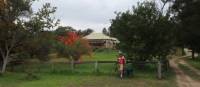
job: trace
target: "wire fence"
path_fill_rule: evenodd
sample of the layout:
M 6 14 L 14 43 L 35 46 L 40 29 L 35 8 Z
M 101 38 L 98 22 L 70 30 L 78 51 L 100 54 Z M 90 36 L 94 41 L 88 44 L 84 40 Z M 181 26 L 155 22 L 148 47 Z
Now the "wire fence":
M 117 61 L 70 61 L 72 62 L 68 62 L 50 63 L 49 62 L 43 63 L 39 62 L 35 63 L 25 63 L 17 65 L 11 65 L 8 67 L 9 71 L 20 72 L 25 72 L 42 73 L 72 73 L 70 72 L 85 73 L 89 74 L 92 73 L 98 73 L 100 72 L 106 74 L 116 74 L 118 73 L 118 69 Z M 157 61 L 139 62 L 127 61 L 126 64 L 129 65 L 137 65 L 135 66 L 141 65 L 145 65 L 149 64 L 154 65 L 154 68 L 155 74 L 158 78 L 162 78 L 162 74 L 163 70 L 162 67 L 162 63 Z M 134 66 L 133 69 L 135 68 Z

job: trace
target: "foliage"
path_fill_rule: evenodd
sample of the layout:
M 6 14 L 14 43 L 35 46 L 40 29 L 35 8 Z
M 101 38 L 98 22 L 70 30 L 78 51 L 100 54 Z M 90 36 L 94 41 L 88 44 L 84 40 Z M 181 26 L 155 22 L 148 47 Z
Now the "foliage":
M 143 61 L 157 59 L 162 60 L 160 59 L 165 59 L 167 55 L 171 52 L 172 48 L 174 45 L 174 37 L 173 20 L 171 20 L 169 13 L 163 14 L 157 7 L 156 3 L 154 2 L 144 2 L 138 4 L 138 7 L 133 7 L 132 11 L 129 11 L 118 13 L 116 18 L 112 20 L 110 28 L 111 34 L 113 36 L 117 38 L 120 42 L 119 47 L 122 52 L 126 53 L 129 59 L 134 60 Z
M 75 43 L 75 40 L 76 42 L 79 38 L 79 36 L 74 32 L 69 32 L 68 31 L 67 36 L 62 37 L 64 36 L 58 36 L 58 40 L 66 45 L 71 45 Z
M 200 52 L 200 40 L 199 42 L 200 34 L 200 29 L 199 31 L 200 23 L 200 11 L 199 13 L 200 7 L 200 1 L 198 0 L 175 0 L 175 1 L 172 7 L 173 9 L 173 11 L 177 21 L 177 25 L 179 25 L 180 38 L 179 38 L 182 43 L 181 44 L 186 47 L 191 49 L 196 52 Z
M 93 30 L 89 28 L 85 30 L 78 30 L 77 33 L 78 35 L 83 37 L 88 35 L 92 33 L 93 31 Z
M 103 28 L 102 33 L 109 36 L 110 33 L 109 32 L 106 28 Z
M 69 26 L 63 27 L 65 26 L 59 26 L 54 32 L 56 36 L 65 36 L 65 34 L 69 32 L 72 32 L 77 31 L 75 29 Z
M 1 57 L 3 60 L 1 67 L 1 73 L 4 73 L 6 69 L 7 63 L 15 58 L 24 57 L 22 56 L 28 57 L 27 55 L 31 54 L 30 55 L 29 57 L 36 57 L 36 56 L 41 59 L 46 58 L 48 54 L 50 46 L 47 44 L 47 40 L 51 38 L 51 34 L 46 31 L 45 29 L 50 29 L 54 27 L 58 24 L 58 21 L 55 21 L 55 18 L 52 18 L 51 14 L 53 14 L 56 10 L 55 6 L 52 8 L 50 4 L 46 3 L 38 12 L 34 13 L 32 12 L 31 7 L 32 4 L 34 0 L 4 0 L 3 3 L 3 7 L 1 7 L 0 18 L 0 51 Z
M 22 25 L 22 20 L 21 22 L 20 17 L 24 17 L 29 16 L 27 15 L 31 13 L 30 9 L 30 5 L 31 1 L 27 0 L 17 0 L 19 1 L 13 0 L 1 0 L 0 18 L 0 52 L 2 60 L 2 65 L 0 65 L 1 73 L 4 73 L 6 68 L 6 66 L 8 62 L 11 58 L 12 57 L 11 54 L 15 53 L 15 49 L 19 47 L 25 39 L 26 35 L 25 33 L 28 31 L 25 31 Z
M 88 42 L 87 41 L 87 40 L 81 38 L 74 32 L 69 32 L 64 36 L 58 36 L 58 41 L 59 41 L 56 45 L 57 51 L 58 49 L 59 54 L 65 56 L 69 58 L 72 57 L 73 60 L 79 60 L 82 56 L 83 55 L 90 55 L 91 53 L 91 47 L 90 47 Z
M 75 32 L 81 37 L 87 36 L 88 35 L 93 32 L 93 30 L 89 28 L 85 30 L 77 30 L 72 27 L 68 26 L 64 27 L 65 26 L 60 26 L 54 31 L 57 36 L 65 36 L 66 33 L 71 32 Z
M 56 26 L 59 22 L 59 20 L 54 20 L 56 19 L 52 17 L 52 14 L 55 13 L 56 9 L 56 7 L 51 7 L 50 3 L 45 3 L 42 8 L 37 12 L 29 17 L 30 20 L 24 23 L 25 29 L 27 29 L 29 34 L 29 36 L 26 41 L 24 50 L 30 54 L 31 56 L 29 57 L 39 58 L 40 60 L 44 60 L 44 61 L 48 60 L 48 55 L 50 51 L 52 46 L 51 45 L 52 40 L 53 42 L 54 36 L 51 32 L 47 31 L 48 30 Z

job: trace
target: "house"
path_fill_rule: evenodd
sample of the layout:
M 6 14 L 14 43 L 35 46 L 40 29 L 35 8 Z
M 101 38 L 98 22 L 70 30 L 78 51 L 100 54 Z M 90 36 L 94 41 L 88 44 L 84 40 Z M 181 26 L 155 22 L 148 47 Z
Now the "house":
M 115 48 L 117 43 L 119 43 L 119 42 L 116 38 L 108 36 L 102 33 L 91 33 L 91 34 L 84 37 L 82 37 L 88 40 L 90 45 L 94 48 Z

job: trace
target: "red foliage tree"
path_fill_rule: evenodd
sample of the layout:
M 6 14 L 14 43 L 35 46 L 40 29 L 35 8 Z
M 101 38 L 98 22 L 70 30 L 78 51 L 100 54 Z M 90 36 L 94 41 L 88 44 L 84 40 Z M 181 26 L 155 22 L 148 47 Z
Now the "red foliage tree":
M 72 56 L 73 59 L 75 60 L 79 60 L 82 56 L 83 55 L 90 55 L 92 51 L 91 52 L 91 47 L 89 45 L 88 41 L 84 39 L 79 36 L 78 35 L 77 33 L 73 32 L 67 32 L 65 36 L 58 36 L 58 41 L 60 42 L 68 48 L 69 49 L 65 49 L 66 52 L 60 52 L 62 53 L 66 53 L 63 55 L 67 55 L 65 54 Z
M 75 41 L 77 41 L 80 37 L 74 32 L 69 32 L 65 34 L 67 35 L 65 36 L 58 36 L 58 40 L 66 45 L 73 45 L 71 44 L 75 43 Z

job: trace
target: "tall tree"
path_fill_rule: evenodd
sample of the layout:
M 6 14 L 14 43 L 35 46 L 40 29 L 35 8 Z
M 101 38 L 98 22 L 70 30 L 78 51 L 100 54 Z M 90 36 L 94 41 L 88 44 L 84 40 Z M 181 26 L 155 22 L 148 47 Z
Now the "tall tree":
M 199 41 L 200 35 L 200 28 L 199 30 L 200 24 L 200 11 L 199 13 L 200 7 L 200 1 L 198 0 L 175 0 L 175 1 L 172 8 L 173 8 L 174 14 L 176 17 L 177 22 L 179 26 L 179 31 L 181 35 L 180 40 L 185 47 L 192 49 L 192 57 L 194 60 L 194 52 L 200 52 L 200 39 Z
M 117 38 L 120 42 L 119 47 L 122 52 L 126 53 L 129 58 L 133 60 L 141 61 L 152 60 L 152 59 L 165 60 L 167 55 L 170 53 L 172 48 L 174 44 L 173 22 L 171 19 L 169 14 L 163 14 L 163 11 L 158 8 L 155 2 L 144 2 L 138 4 L 138 7 L 133 7 L 133 10 L 119 13 L 117 13 L 117 18 L 113 19 L 110 27 L 111 35 Z
M 109 36 L 109 31 L 105 28 L 103 28 L 102 33 Z
M 68 58 L 71 60 L 75 60 L 75 61 L 79 60 L 82 56 L 83 55 L 90 55 L 92 51 L 91 52 L 91 47 L 90 47 L 88 42 L 86 42 L 88 41 L 82 38 L 75 32 L 68 32 L 63 36 L 58 36 L 58 41 L 55 45 L 55 46 L 57 50 L 60 55 Z
M 88 35 L 92 33 L 93 31 L 94 30 L 89 28 L 85 30 L 79 30 L 77 31 L 78 35 L 82 36 L 83 37 Z
M 60 26 L 53 32 L 58 36 L 65 36 L 67 32 L 72 32 L 77 31 L 75 29 L 69 26 L 64 27 L 66 26 Z
M 19 46 L 24 39 L 25 35 L 26 34 L 22 34 L 26 32 L 23 28 L 22 23 L 23 22 L 19 19 L 28 16 L 29 13 L 31 12 L 30 7 L 31 2 L 28 0 L 1 0 L 0 18 L 0 52 L 2 60 L 3 60 L 2 63 L 0 70 L 1 68 L 1 73 L 4 73 L 6 69 L 6 66 L 9 60 L 12 56 L 13 55 L 11 55 L 15 48 Z
M 48 46 L 47 45 L 42 43 L 47 42 L 42 38 L 47 36 L 49 35 L 44 34 L 45 29 L 52 28 L 57 22 L 55 24 L 54 18 L 51 17 L 50 14 L 54 13 L 56 8 L 51 8 L 50 4 L 45 4 L 42 9 L 41 9 L 36 13 L 32 13 L 31 9 L 31 5 L 33 1 L 29 0 L 2 0 L 4 1 L 3 6 L 3 8 L 1 8 L 0 17 L 0 52 L 2 60 L 1 71 L 1 73 L 5 73 L 6 67 L 9 61 L 18 56 L 24 54 L 33 54 L 37 56 L 42 55 L 40 54 L 36 54 L 39 53 L 46 53 L 45 52 L 42 47 Z M 32 53 L 33 52 L 38 52 L 37 53 Z M 25 20 L 22 19 L 27 19 Z

